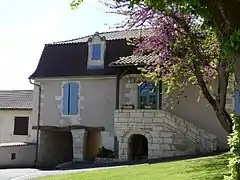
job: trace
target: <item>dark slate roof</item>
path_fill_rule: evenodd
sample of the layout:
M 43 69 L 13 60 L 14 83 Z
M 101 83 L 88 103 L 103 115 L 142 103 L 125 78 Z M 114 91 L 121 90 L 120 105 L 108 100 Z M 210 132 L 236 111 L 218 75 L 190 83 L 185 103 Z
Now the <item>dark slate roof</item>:
M 40 78 L 57 77 L 61 77 L 66 76 L 73 77 L 93 75 L 114 75 L 116 70 L 108 66 L 110 62 L 118 59 L 122 56 L 127 56 L 131 55 L 133 51 L 133 47 L 129 46 L 125 40 L 117 40 L 115 41 L 106 41 L 106 49 L 104 63 L 104 69 L 100 69 L 90 70 L 87 69 L 88 53 L 88 44 L 86 43 L 66 44 L 46 46 L 43 51 L 38 65 L 36 70 L 29 78 Z
M 117 60 L 121 57 L 131 56 L 133 52 L 133 47 L 128 44 L 127 40 L 130 38 L 138 38 L 147 35 L 151 30 L 124 30 L 122 31 L 116 31 L 103 33 L 99 33 L 100 36 L 105 36 L 106 40 L 106 49 L 104 63 L 104 69 L 98 70 L 87 70 L 88 52 L 88 38 L 93 36 L 93 35 L 75 39 L 74 40 L 64 41 L 52 43 L 45 45 L 44 49 L 41 56 L 37 67 L 35 71 L 29 78 L 38 78 L 59 77 L 66 76 L 73 77 L 95 75 L 115 75 L 115 69 L 108 66 L 110 63 Z
M 133 56 L 121 57 L 120 58 L 120 59 L 110 63 L 109 66 L 112 67 L 129 66 L 143 66 L 148 64 L 152 62 L 151 61 L 155 58 L 154 57 L 153 55 L 147 55 L 141 56 L 131 55 Z
M 10 91 L 0 91 L 0 109 L 3 110 L 30 110 L 32 109 L 33 99 L 33 91 L 31 90 L 12 90 Z

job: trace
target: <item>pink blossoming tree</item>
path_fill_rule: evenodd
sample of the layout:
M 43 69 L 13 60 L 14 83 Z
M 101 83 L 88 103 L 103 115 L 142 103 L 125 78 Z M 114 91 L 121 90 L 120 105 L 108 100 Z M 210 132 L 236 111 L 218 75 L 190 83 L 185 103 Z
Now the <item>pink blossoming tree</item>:
M 130 18 L 120 27 L 129 29 L 136 28 L 140 28 L 149 33 L 142 33 L 145 34 L 141 38 L 132 40 L 132 43 L 135 47 L 134 54 L 138 56 L 147 55 L 151 56 L 151 61 L 147 64 L 145 68 L 141 68 L 143 76 L 147 78 L 150 78 L 156 82 L 161 81 L 167 88 L 166 93 L 170 96 L 179 97 L 187 86 L 192 85 L 197 86 L 202 94 L 209 103 L 215 112 L 218 119 L 224 129 L 228 132 L 232 132 L 232 120 L 225 108 L 228 83 L 232 73 L 232 67 L 224 56 L 216 33 L 213 29 L 204 25 L 200 17 L 194 14 L 184 12 L 184 8 L 173 6 L 168 6 L 169 9 L 164 12 L 157 12 L 143 3 L 133 6 L 129 11 L 129 1 L 125 2 L 120 2 L 112 4 L 107 4 L 117 13 L 126 15 Z
M 146 67 L 141 69 L 144 77 L 150 78 L 157 82 L 161 81 L 167 88 L 167 92 L 169 96 L 178 96 L 183 93 L 186 86 L 193 85 L 198 87 L 203 95 L 207 100 L 214 110 L 219 121 L 223 128 L 228 132 L 232 132 L 232 119 L 225 109 L 227 90 L 229 79 L 232 75 L 232 66 L 224 55 L 222 47 L 215 30 L 212 26 L 207 26 L 206 21 L 200 18 L 195 11 L 191 12 L 191 7 L 181 3 L 167 3 L 168 5 L 164 7 L 162 11 L 158 11 L 155 7 L 162 7 L 161 1 L 150 1 L 156 4 L 146 3 L 145 1 L 131 0 L 119 0 L 110 5 L 108 1 L 104 1 L 106 5 L 111 7 L 115 13 L 126 15 L 130 18 L 120 27 L 129 29 L 136 28 L 141 28 L 148 29 L 150 33 L 132 41 L 135 48 L 134 54 L 139 56 L 148 54 L 152 57 L 150 62 Z M 82 0 L 75 0 L 71 3 L 72 8 L 78 7 Z

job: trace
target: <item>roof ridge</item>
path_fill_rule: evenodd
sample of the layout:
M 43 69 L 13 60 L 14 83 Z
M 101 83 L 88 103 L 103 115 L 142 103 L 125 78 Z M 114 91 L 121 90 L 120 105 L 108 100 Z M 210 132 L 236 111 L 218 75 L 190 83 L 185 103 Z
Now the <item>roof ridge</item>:
M 71 41 L 75 41 L 90 37 L 92 36 L 97 32 L 99 33 L 99 35 L 105 34 L 116 33 L 127 31 L 132 31 L 143 30 L 147 30 L 151 28 L 136 28 L 134 29 L 128 29 L 116 30 L 118 29 L 111 31 L 106 31 L 102 32 L 95 31 L 95 33 L 88 35 L 87 35 L 80 37 L 67 40 L 53 42 L 45 44 L 46 45 L 54 45 L 58 44 L 71 43 Z M 125 37 L 121 38 L 124 39 L 124 38 Z

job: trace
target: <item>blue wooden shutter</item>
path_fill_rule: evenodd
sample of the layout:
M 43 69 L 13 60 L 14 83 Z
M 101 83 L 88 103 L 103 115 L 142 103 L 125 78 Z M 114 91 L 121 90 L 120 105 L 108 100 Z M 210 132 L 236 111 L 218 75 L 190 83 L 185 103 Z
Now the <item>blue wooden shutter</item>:
M 236 92 L 235 93 L 235 115 L 240 116 L 240 92 L 238 91 Z
M 63 92 L 62 105 L 62 112 L 64 115 L 68 115 L 69 113 L 69 83 L 65 83 L 67 84 L 64 84 L 63 88 Z
M 100 60 L 101 58 L 101 44 L 93 44 L 92 47 L 92 60 Z
M 78 83 L 70 83 L 70 103 L 69 114 L 72 115 L 77 115 L 79 110 L 78 99 L 79 87 Z

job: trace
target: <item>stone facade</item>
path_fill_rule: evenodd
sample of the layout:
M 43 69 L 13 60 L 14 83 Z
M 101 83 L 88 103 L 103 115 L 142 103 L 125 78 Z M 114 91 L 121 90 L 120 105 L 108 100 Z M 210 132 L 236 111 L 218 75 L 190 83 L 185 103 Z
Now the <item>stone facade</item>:
M 114 123 L 117 137 L 119 142 L 119 159 L 124 160 L 128 160 L 128 143 L 131 136 L 135 134 L 139 134 L 143 135 L 147 138 L 148 142 L 148 158 L 150 159 L 164 157 L 168 157 L 185 155 L 189 155 L 198 153 L 202 153 L 211 152 L 217 150 L 217 139 L 215 135 L 208 133 L 203 130 L 198 128 L 192 124 L 166 111 L 160 110 L 138 110 L 135 109 L 131 110 L 116 110 L 114 115 L 115 115 Z

